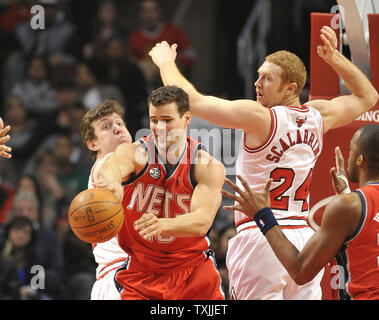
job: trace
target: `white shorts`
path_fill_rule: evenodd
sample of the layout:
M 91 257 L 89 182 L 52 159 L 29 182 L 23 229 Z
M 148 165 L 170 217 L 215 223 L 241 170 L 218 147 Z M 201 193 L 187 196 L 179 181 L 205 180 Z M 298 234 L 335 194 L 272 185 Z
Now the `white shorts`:
M 114 279 L 117 268 L 116 270 L 112 270 L 110 271 L 102 277 L 100 279 L 96 280 L 93 286 L 91 294 L 91 300 L 121 300 L 121 295 L 119 291 L 117 290 Z
M 300 286 L 295 283 L 275 255 L 265 237 L 258 228 L 254 228 L 241 231 L 236 236 L 229 240 L 226 264 L 228 269 L 230 285 L 229 285 L 230 297 L 239 300 L 321 300 L 322 292 L 320 284 L 324 270 L 323 270 L 311 281 L 306 284 Z M 294 245 L 298 250 L 302 250 L 305 244 L 314 233 L 312 229 L 307 227 L 296 229 L 282 229 L 285 235 Z

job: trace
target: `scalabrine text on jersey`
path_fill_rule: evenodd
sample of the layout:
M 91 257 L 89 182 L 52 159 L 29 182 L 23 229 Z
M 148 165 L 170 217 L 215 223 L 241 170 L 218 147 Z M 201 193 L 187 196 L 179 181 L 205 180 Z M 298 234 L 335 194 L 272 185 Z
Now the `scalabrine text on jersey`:
M 313 132 L 311 132 L 308 130 L 302 130 L 298 129 L 296 132 L 289 132 L 285 135 L 280 138 L 277 145 L 273 146 L 270 151 L 272 152 L 266 156 L 266 160 L 272 161 L 278 163 L 285 152 L 292 147 L 299 144 L 305 144 L 309 146 L 312 150 L 315 157 L 319 154 L 320 150 L 320 145 L 319 141 Z

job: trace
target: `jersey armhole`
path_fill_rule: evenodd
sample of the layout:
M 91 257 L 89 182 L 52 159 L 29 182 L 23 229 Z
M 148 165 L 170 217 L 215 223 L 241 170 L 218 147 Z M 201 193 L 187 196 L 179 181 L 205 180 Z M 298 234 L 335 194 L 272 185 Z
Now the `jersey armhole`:
M 362 210 L 360 219 L 357 226 L 353 232 L 346 238 L 345 243 L 345 244 L 351 241 L 359 235 L 364 225 L 367 215 L 367 202 L 365 197 L 363 193 L 359 190 L 354 190 L 353 192 L 357 193 L 359 195 L 362 205 Z

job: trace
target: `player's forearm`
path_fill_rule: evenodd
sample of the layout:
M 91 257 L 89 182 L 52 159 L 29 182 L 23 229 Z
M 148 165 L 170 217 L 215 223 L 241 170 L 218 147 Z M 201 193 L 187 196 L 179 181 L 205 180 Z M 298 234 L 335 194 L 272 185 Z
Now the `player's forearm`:
M 352 94 L 358 97 L 362 102 L 362 106 L 365 110 L 362 111 L 368 110 L 373 107 L 377 103 L 378 99 L 378 93 L 371 83 L 361 70 L 356 66 L 340 52 L 337 50 L 332 59 L 328 61 L 329 65 L 333 68 L 344 81 L 346 85 Z
M 119 165 L 117 163 L 116 156 L 112 153 L 106 160 L 98 171 L 97 176 L 97 180 L 108 185 L 114 186 L 115 185 L 121 185 L 122 181 L 122 176 Z
M 164 85 L 172 85 L 177 86 L 181 88 L 188 94 L 191 108 L 193 107 L 201 96 L 201 95 L 191 83 L 183 76 L 174 62 L 165 62 L 159 66 L 161 78 Z
M 183 215 L 179 215 L 174 218 L 161 218 L 163 225 L 162 234 L 168 235 L 176 237 L 201 237 L 206 235 L 212 225 L 213 219 L 209 216 L 204 215 L 204 213 L 197 213 L 188 213 Z
M 293 280 L 299 285 L 304 284 L 311 280 L 314 276 L 312 276 L 305 266 L 305 264 L 300 257 L 298 249 L 288 240 L 282 231 L 279 226 L 275 226 L 266 232 L 265 236 L 271 247 L 278 259 L 287 271 Z

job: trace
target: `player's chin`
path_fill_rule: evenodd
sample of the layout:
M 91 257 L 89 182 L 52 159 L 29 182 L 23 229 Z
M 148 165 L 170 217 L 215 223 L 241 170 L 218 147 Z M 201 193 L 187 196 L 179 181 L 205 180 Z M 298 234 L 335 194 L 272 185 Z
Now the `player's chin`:
M 257 95 L 256 101 L 261 104 L 264 105 L 264 99 L 262 95 Z

